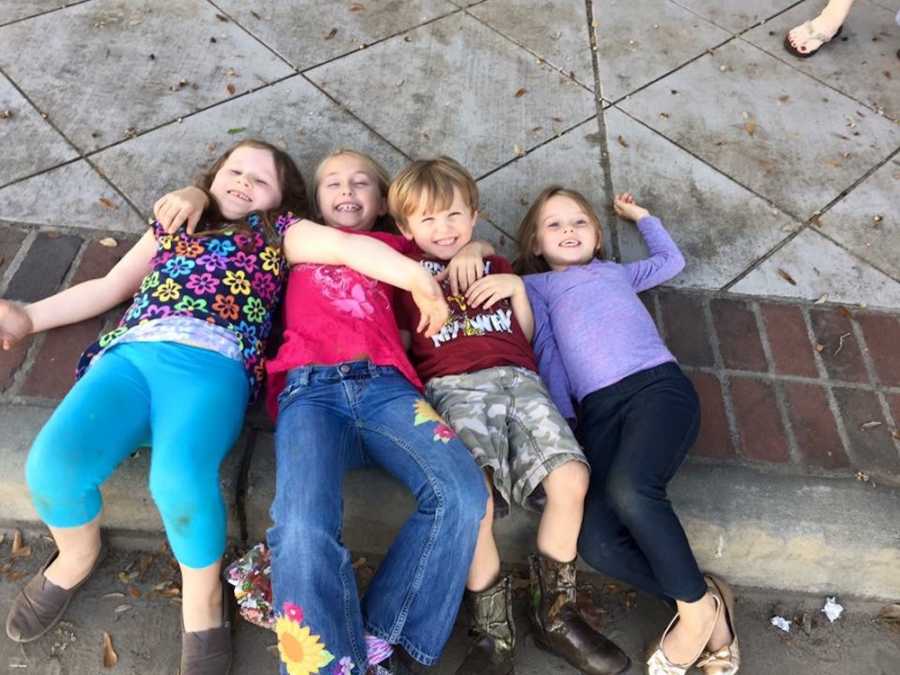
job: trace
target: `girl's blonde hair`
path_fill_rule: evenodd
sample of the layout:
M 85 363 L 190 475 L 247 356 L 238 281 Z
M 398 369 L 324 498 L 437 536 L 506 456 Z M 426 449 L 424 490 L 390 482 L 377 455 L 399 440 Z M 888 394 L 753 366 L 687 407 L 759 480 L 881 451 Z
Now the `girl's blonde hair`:
M 337 148 L 322 158 L 316 167 L 314 174 L 313 189 L 313 204 L 315 211 L 315 216 L 321 220 L 322 214 L 318 198 L 318 190 L 325 164 L 331 159 L 342 156 L 347 156 L 357 159 L 365 165 L 367 171 L 376 182 L 382 197 L 386 200 L 391 181 L 390 174 L 381 164 L 368 154 L 347 148 Z M 378 217 L 371 231 L 397 233 L 396 225 L 392 217 L 388 213 Z
M 308 217 L 309 206 L 306 185 L 300 172 L 292 158 L 283 150 L 269 143 L 256 139 L 245 139 L 229 147 L 213 164 L 208 170 L 199 175 L 194 185 L 207 193 L 209 204 L 203 215 L 203 219 L 210 227 L 217 228 L 228 221 L 222 216 L 219 206 L 209 191 L 216 175 L 233 152 L 242 147 L 246 147 L 269 151 L 272 155 L 276 170 L 282 197 L 281 203 L 269 211 L 260 214 L 262 220 L 265 239 L 270 243 L 277 241 L 277 235 L 274 229 L 274 220 L 278 215 L 289 211 L 299 218 Z M 243 219 L 236 223 L 229 223 L 240 229 L 251 230 Z M 206 230 L 195 233 L 198 237 L 207 234 L 214 230 Z
M 549 265 L 543 257 L 534 253 L 534 249 L 538 231 L 540 214 L 545 204 L 552 198 L 556 196 L 562 196 L 572 199 L 586 215 L 596 231 L 598 242 L 594 257 L 600 258 L 602 249 L 603 235 L 602 226 L 596 212 L 588 199 L 579 192 L 559 185 L 551 185 L 542 190 L 525 215 L 518 229 L 519 254 L 513 264 L 515 272 L 521 275 L 552 271 Z

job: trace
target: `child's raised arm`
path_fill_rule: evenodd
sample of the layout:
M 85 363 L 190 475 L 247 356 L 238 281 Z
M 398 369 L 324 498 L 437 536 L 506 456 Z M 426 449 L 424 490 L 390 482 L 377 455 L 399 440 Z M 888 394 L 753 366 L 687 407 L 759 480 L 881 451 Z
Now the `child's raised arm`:
M 650 256 L 645 259 L 625 264 L 624 267 L 630 276 L 633 289 L 639 293 L 663 283 L 673 278 L 682 271 L 685 265 L 685 260 L 679 249 L 658 218 L 654 217 L 644 208 L 635 203 L 634 197 L 629 193 L 622 193 L 614 200 L 614 211 L 620 216 L 636 223 L 648 247 Z
M 421 320 L 416 330 L 430 337 L 440 330 L 448 317 L 449 311 L 438 284 L 427 270 L 418 263 L 395 250 L 388 245 L 372 237 L 347 233 L 337 229 L 317 224 L 305 219 L 294 224 L 287 230 L 284 240 L 284 253 L 288 264 L 310 263 L 344 265 L 372 278 L 410 292 L 421 313 Z
M 98 315 L 112 308 L 132 296 L 139 287 L 143 278 L 152 270 L 151 261 L 155 254 L 157 245 L 154 233 L 149 229 L 143 236 L 105 276 L 80 283 L 35 303 L 25 305 L 0 299 L 0 340 L 5 351 L 27 335 L 78 322 Z

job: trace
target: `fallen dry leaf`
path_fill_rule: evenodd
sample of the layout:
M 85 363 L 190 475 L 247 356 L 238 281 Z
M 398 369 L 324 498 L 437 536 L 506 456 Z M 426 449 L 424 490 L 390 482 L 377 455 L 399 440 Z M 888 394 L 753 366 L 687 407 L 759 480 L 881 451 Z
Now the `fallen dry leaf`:
M 816 343 L 815 346 L 815 350 L 820 353 L 823 351 L 824 351 L 825 346 L 820 343 Z
M 13 529 L 13 539 L 11 547 L 11 556 L 15 558 L 26 557 L 30 557 L 31 553 L 31 547 L 24 544 L 22 535 L 20 529 Z
M 776 271 L 779 276 L 792 285 L 796 287 L 797 283 L 794 279 L 789 273 L 779 267 Z
M 118 657 L 112 645 L 112 641 L 110 635 L 104 631 L 103 634 L 103 644 L 102 663 L 104 668 L 109 669 L 115 667 L 118 661 Z
M 893 622 L 900 622 L 900 603 L 896 603 L 887 605 L 882 608 L 879 613 L 879 620 Z
M 251 10 L 251 15 L 258 20 L 260 20 L 263 18 L 255 11 Z
M 823 303 L 827 301 L 829 297 L 827 293 L 822 295 L 814 301 L 814 304 L 818 305 Z
M 101 197 L 98 201 L 99 201 L 100 205 L 108 209 L 117 209 L 116 204 L 109 199 L 105 197 Z
M 217 13 L 216 12 L 215 16 L 217 19 L 223 22 L 229 22 L 229 19 L 225 16 L 221 14 Z
M 120 604 L 115 608 L 114 612 L 117 614 L 123 613 L 131 610 L 133 606 L 126 604 Z
M 329 33 L 324 36 L 324 40 L 329 40 L 333 39 L 336 35 L 339 29 L 335 27 L 330 30 Z
M 13 116 L 13 112 L 10 110 L 3 110 L 1 111 L 0 112 L 0 119 L 9 119 Z
M 523 96 L 527 93 L 527 89 L 523 88 L 519 88 L 515 93 L 515 98 L 520 98 Z
M 670 117 L 669 113 L 665 112 L 661 112 L 660 111 L 659 116 L 664 119 L 669 119 Z
M 778 97 L 778 101 L 782 103 L 786 103 L 790 100 L 790 96 L 788 95 L 783 95 Z
M 525 152 L 523 148 L 517 144 L 515 145 L 514 146 L 514 153 L 517 157 L 521 157 L 525 155 Z
M 116 239 L 110 237 L 106 237 L 99 240 L 99 244 L 105 247 L 113 248 L 118 246 L 118 243 Z
M 883 425 L 882 421 L 873 420 L 865 422 L 860 425 L 860 430 L 867 430 L 877 428 Z
M 900 440 L 900 430 L 894 430 L 892 433 L 892 437 L 895 439 Z
M 750 135 L 753 136 L 755 133 L 757 128 L 757 124 L 754 120 L 750 120 L 743 125 L 744 130 Z
M 365 11 L 365 8 L 366 9 L 364 5 L 360 3 L 353 3 L 350 8 L 351 13 L 352 12 L 356 12 Z
M 884 216 L 879 215 L 875 215 L 873 218 L 873 223 L 878 224 L 882 223 L 883 217 Z
M 229 83 L 225 86 L 227 91 L 230 95 L 234 95 L 236 91 L 236 87 L 233 83 Z
M 141 596 L 141 591 L 135 586 L 132 585 L 127 588 L 128 593 L 134 598 L 138 600 Z
M 624 148 L 626 148 L 630 147 L 623 137 L 623 136 L 619 135 L 617 138 L 618 143 Z

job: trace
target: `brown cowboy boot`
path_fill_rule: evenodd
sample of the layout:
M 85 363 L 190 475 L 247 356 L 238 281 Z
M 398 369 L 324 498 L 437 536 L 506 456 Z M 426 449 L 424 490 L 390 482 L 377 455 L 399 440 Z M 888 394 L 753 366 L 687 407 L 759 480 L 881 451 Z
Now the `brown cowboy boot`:
M 489 588 L 479 592 L 466 591 L 465 604 L 472 618 L 472 627 L 470 631 L 474 639 L 463 663 L 456 671 L 456 675 L 512 675 L 514 671 L 514 661 L 516 641 L 516 632 L 512 609 L 511 579 L 506 575 Z
M 530 557 L 532 609 L 531 615 L 535 630 L 534 635 L 536 645 L 565 659 L 571 665 L 587 675 L 617 675 L 629 668 L 630 660 L 619 647 L 599 633 L 590 628 L 578 611 L 576 602 L 575 561 L 560 563 L 539 554 Z

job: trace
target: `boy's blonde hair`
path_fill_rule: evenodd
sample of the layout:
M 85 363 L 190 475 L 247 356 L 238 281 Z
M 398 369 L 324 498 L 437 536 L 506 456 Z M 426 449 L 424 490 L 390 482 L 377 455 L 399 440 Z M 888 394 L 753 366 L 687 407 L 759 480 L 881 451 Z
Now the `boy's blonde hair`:
M 454 196 L 454 189 L 458 190 L 463 200 L 473 213 L 479 209 L 479 194 L 477 186 L 471 174 L 455 160 L 444 155 L 433 159 L 415 161 L 401 171 L 391 184 L 388 193 L 388 209 L 401 229 L 406 227 L 409 216 L 423 207 L 425 212 L 444 210 L 451 206 Z
M 379 191 L 386 200 L 391 181 L 389 172 L 378 162 L 368 154 L 347 148 L 337 148 L 322 158 L 316 167 L 314 174 L 313 187 L 313 202 L 315 209 L 315 216 L 321 218 L 321 209 L 318 200 L 318 190 L 322 177 L 322 172 L 326 163 L 331 159 L 342 156 L 352 157 L 363 163 L 373 179 L 378 185 Z M 378 217 L 372 231 L 396 232 L 396 228 L 392 218 L 388 214 Z
M 555 196 L 567 197 L 573 200 L 587 217 L 597 234 L 597 247 L 595 251 L 595 257 L 600 258 L 602 252 L 603 236 L 603 229 L 599 218 L 590 201 L 580 192 L 557 185 L 551 185 L 542 190 L 525 215 L 518 229 L 519 255 L 513 263 L 514 272 L 521 275 L 547 272 L 552 270 L 549 265 L 543 257 L 535 254 L 534 249 L 538 233 L 540 213 L 546 203 Z

